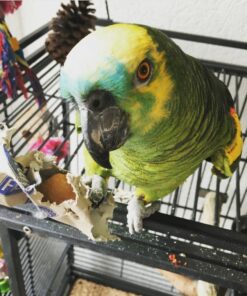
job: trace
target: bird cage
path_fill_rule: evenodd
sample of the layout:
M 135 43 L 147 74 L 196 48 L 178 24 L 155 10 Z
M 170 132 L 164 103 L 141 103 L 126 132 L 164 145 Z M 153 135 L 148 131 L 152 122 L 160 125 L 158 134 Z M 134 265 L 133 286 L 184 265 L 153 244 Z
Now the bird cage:
M 111 232 L 119 236 L 121 240 L 110 242 L 94 242 L 88 239 L 78 230 L 70 226 L 49 219 L 41 220 L 34 217 L 27 210 L 20 207 L 10 208 L 0 206 L 0 234 L 9 272 L 12 294 L 16 296 L 31 295 L 39 296 L 50 295 L 67 295 L 76 279 L 82 278 L 140 295 L 179 295 L 175 288 L 160 274 L 159 269 L 166 270 L 189 277 L 213 283 L 218 286 L 226 288 L 228 295 L 246 295 L 247 291 L 247 184 L 246 180 L 247 174 L 246 140 L 247 130 L 247 67 L 207 60 L 201 62 L 227 85 L 231 93 L 243 126 L 244 149 L 239 166 L 232 178 L 221 181 L 211 174 L 211 166 L 204 161 L 198 170 L 171 194 L 162 199 L 160 211 L 144 221 L 143 233 L 130 235 L 126 226 L 126 204 L 118 202 L 112 220 L 108 222 Z M 42 130 L 45 142 L 55 135 L 63 136 L 63 141 L 56 150 L 55 155 L 62 149 L 67 140 L 70 144 L 70 151 L 63 164 L 64 168 L 75 174 L 83 174 L 82 153 L 83 137 L 76 132 L 74 107 L 61 99 L 59 92 L 59 79 L 60 67 L 46 51 L 44 46 L 40 46 L 26 58 L 42 84 L 49 112 L 42 117 L 36 116 L 39 112 L 31 88 L 27 85 L 29 97 L 26 101 L 20 93 L 15 99 L 7 99 L 3 93 L 0 94 L 0 119 L 10 127 L 18 124 L 19 128 L 13 136 L 11 152 L 14 157 L 26 152 L 34 135 Z M 218 48 L 226 47 L 246 51 L 247 43 L 164 30 L 166 34 L 176 41 L 183 40 L 195 46 L 199 44 L 209 44 Z M 205 198 L 210 191 L 216 195 L 216 201 L 214 213 L 215 225 L 208 225 L 201 223 Z M 40 44 L 40 40 L 50 31 L 47 24 L 20 41 L 22 49 L 30 48 L 35 44 Z M 120 188 L 128 192 L 132 187 L 117 180 L 112 180 L 112 189 Z M 97 20 L 97 26 L 104 26 L 114 22 L 109 18 Z M 28 130 L 24 138 L 19 136 Z

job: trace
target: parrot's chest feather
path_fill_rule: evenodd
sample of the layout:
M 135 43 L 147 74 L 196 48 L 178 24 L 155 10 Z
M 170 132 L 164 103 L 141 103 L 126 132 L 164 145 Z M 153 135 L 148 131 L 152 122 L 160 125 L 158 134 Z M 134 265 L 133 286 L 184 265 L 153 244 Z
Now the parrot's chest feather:
M 155 189 L 157 187 L 161 187 L 165 190 L 167 188 L 175 187 L 186 179 L 198 166 L 202 160 L 201 158 L 196 161 L 192 161 L 193 165 L 188 165 L 191 161 L 190 157 L 182 157 L 176 153 L 176 151 L 169 150 L 165 151 L 165 148 L 162 152 L 154 149 L 149 151 L 144 148 L 143 153 L 136 151 L 125 149 L 118 149 L 118 150 L 111 152 L 111 162 L 113 169 L 113 175 L 129 184 L 139 187 L 147 187 Z

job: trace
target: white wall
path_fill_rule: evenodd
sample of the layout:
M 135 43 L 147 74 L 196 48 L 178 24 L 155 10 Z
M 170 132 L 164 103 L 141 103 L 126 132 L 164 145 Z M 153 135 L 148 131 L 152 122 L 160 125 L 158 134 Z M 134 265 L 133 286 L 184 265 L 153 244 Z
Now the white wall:
M 207 36 L 211 36 L 247 42 L 247 0 L 206 0 L 141 0 L 108 0 L 110 13 L 111 18 L 116 21 L 140 23 L 158 27 L 169 30 L 198 34 Z M 59 8 L 61 2 L 69 2 L 58 0 L 23 0 L 23 5 L 15 14 L 7 17 L 7 20 L 13 33 L 19 38 L 24 36 L 48 21 L 54 16 Z M 247 52 L 230 48 L 223 48 L 216 46 L 193 44 L 177 40 L 176 42 L 181 45 L 186 52 L 198 57 L 203 57 L 204 59 L 217 60 L 247 66 Z M 105 0 L 92 0 L 95 4 L 97 17 L 106 17 Z
M 18 38 L 21 38 L 25 36 L 38 28 L 49 21 L 53 17 L 54 17 L 62 2 L 66 3 L 70 1 L 52 0 L 23 0 L 21 7 L 13 14 L 7 15 L 6 20 L 8 24 L 13 35 L 14 35 Z

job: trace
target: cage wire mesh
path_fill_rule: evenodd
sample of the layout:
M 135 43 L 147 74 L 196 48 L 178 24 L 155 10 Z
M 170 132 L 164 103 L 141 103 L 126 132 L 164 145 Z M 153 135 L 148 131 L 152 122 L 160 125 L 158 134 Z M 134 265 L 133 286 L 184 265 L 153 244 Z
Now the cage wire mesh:
M 51 239 L 50 238 L 46 239 L 37 236 L 33 236 L 30 238 L 23 237 L 19 242 L 19 251 L 21 255 L 21 260 L 22 270 L 24 277 L 26 295 L 49 295 L 51 285 L 55 279 L 57 262 L 58 264 L 59 260 L 61 264 L 59 277 L 56 280 L 58 285 L 65 278 L 65 274 L 67 271 L 68 264 L 67 261 L 67 247 L 65 243 Z
M 18 251 L 21 258 L 21 265 L 26 295 L 66 295 L 74 278 L 82 276 L 87 278 L 96 279 L 96 274 L 100 274 L 102 278 L 111 279 L 121 279 L 125 282 L 147 288 L 149 292 L 154 290 L 157 295 L 178 295 L 177 291 L 162 277 L 157 269 L 122 258 L 118 258 L 83 248 L 52 238 L 42 237 L 35 235 L 29 238 L 23 236 L 18 242 Z M 14 126 L 18 127 L 13 137 L 11 151 L 14 156 L 26 153 L 30 146 L 33 136 L 39 133 L 44 139 L 38 150 L 53 136 L 61 136 L 65 139 L 57 148 L 55 154 L 59 153 L 68 139 L 70 144 L 70 152 L 68 157 L 61 161 L 60 165 L 77 175 L 84 173 L 83 166 L 82 151 L 83 139 L 81 134 L 75 132 L 75 111 L 73 106 L 61 100 L 59 92 L 59 66 L 46 52 L 44 46 L 37 46 L 42 43 L 48 31 L 48 25 L 44 26 L 23 40 L 20 45 L 26 50 L 34 47 L 27 59 L 40 80 L 47 100 L 48 112 L 41 113 L 35 102 L 33 93 L 29 85 L 29 97 L 26 101 L 19 92 L 16 99 L 7 99 L 2 92 L 0 96 L 0 121 L 6 122 L 9 127 Z M 244 149 L 237 172 L 229 179 L 220 181 L 211 174 L 211 165 L 206 162 L 175 191 L 162 199 L 161 213 L 194 221 L 201 221 L 205 194 L 210 191 L 216 192 L 218 204 L 222 202 L 221 212 L 215 211 L 215 224 L 223 228 L 239 232 L 246 227 L 246 221 L 244 217 L 247 213 L 247 166 L 247 72 L 247 68 L 209 61 L 202 62 L 213 71 L 215 75 L 227 85 L 232 95 L 238 113 L 240 117 L 244 141 Z M 156 234 L 170 239 L 171 242 L 187 243 L 191 248 L 197 242 L 147 229 L 143 235 L 144 239 L 150 239 L 149 234 Z M 213 40 L 207 40 L 203 37 L 197 39 L 190 35 L 167 32 L 171 37 L 182 39 L 194 44 L 192 41 L 216 44 Z M 111 179 L 109 186 L 112 188 L 117 187 L 128 191 L 132 190 L 130 185 Z M 238 47 L 238 43 L 222 42 L 221 46 L 227 46 Z M 206 245 L 209 249 L 214 247 L 214 243 L 209 241 Z M 98 25 L 107 24 L 106 20 L 98 20 Z M 205 260 L 211 261 L 205 252 Z M 230 252 L 231 257 L 234 261 L 234 252 Z M 217 252 L 224 253 L 223 248 Z M 22 136 L 28 131 L 27 137 Z M 244 270 L 240 265 L 239 269 Z

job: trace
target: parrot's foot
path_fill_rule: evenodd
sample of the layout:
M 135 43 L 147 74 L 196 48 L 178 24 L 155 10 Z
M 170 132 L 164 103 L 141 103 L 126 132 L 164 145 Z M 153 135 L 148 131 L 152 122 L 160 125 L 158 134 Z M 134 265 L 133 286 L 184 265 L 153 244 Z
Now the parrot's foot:
M 128 211 L 127 220 L 130 234 L 134 234 L 136 232 L 141 232 L 143 227 L 143 219 L 148 217 L 157 211 L 160 207 L 160 202 L 154 202 L 146 207 L 143 199 L 138 199 L 140 198 L 133 197 L 129 202 L 127 207 Z
M 92 203 L 92 206 L 95 208 L 99 206 L 102 201 L 103 201 L 107 194 L 106 185 L 106 183 L 103 177 L 97 175 L 93 175 L 92 178 L 85 179 L 85 181 L 84 181 L 87 185 L 91 185 L 91 188 L 89 192 L 89 199 Z

